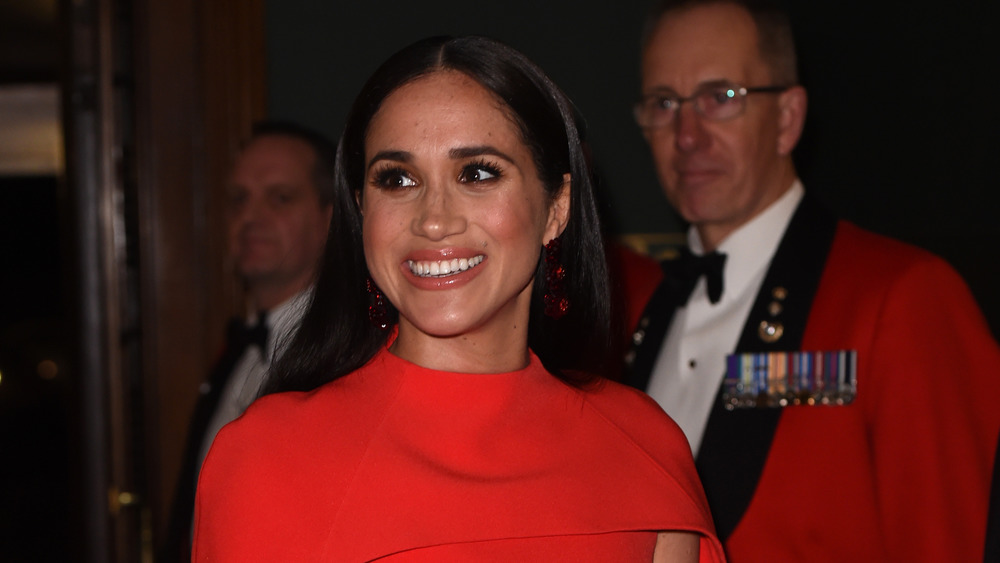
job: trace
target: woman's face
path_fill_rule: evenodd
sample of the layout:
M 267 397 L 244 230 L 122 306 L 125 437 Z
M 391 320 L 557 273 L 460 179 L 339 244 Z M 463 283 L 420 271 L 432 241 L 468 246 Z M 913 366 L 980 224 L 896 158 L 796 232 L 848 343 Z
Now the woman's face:
M 414 327 L 422 334 L 434 337 L 488 335 L 506 338 L 527 329 L 532 284 L 542 245 L 560 233 L 568 217 L 569 182 L 554 201 L 547 196 L 529 151 L 500 106 L 500 102 L 475 81 L 456 71 L 438 71 L 406 84 L 388 96 L 370 123 L 365 149 L 366 172 L 362 198 L 364 252 L 373 279 L 400 312 L 400 339 Z

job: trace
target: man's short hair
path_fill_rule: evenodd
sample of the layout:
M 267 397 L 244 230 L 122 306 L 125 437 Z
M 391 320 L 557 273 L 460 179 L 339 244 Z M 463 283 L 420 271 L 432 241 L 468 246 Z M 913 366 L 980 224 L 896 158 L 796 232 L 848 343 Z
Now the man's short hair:
M 316 159 L 312 173 L 314 184 L 316 188 L 322 205 L 330 205 L 333 201 L 336 146 L 327 136 L 316 130 L 291 121 L 273 120 L 262 120 L 254 123 L 250 135 L 241 146 L 241 150 L 257 139 L 277 136 L 293 138 L 305 143 L 313 149 Z
M 758 38 L 758 47 L 762 58 L 769 67 L 773 84 L 789 86 L 798 84 L 797 60 L 794 39 L 789 16 L 781 3 L 775 0 L 657 0 L 653 5 L 646 19 L 641 38 L 641 48 L 645 51 L 652 35 L 663 16 L 669 12 L 679 11 L 699 6 L 718 4 L 729 4 L 744 8 L 755 22 Z

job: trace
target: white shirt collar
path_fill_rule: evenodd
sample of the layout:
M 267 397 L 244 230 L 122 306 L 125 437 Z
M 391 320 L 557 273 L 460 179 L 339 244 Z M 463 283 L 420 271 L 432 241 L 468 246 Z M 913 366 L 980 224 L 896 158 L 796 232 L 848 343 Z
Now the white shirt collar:
M 709 301 L 704 277 L 698 281 L 686 306 L 678 308 L 656 362 L 647 391 L 679 425 L 687 436 L 693 452 L 697 453 L 725 369 L 725 356 L 734 351 L 750 310 L 766 275 L 768 266 L 793 215 L 804 194 L 801 184 L 797 179 L 786 193 L 761 213 L 732 233 L 719 247 L 719 251 L 727 254 L 724 270 L 724 288 L 721 301 L 712 305 Z M 694 229 L 689 232 L 689 244 L 694 253 L 702 252 L 703 247 Z
M 731 233 L 719 244 L 718 251 L 727 255 L 723 275 L 724 283 L 723 300 L 732 299 L 741 294 L 760 272 L 764 270 L 770 262 L 790 221 L 804 194 L 803 184 L 797 179 L 783 195 L 755 217 Z M 705 251 L 696 229 L 692 226 L 688 231 L 688 244 L 694 254 L 700 254 Z

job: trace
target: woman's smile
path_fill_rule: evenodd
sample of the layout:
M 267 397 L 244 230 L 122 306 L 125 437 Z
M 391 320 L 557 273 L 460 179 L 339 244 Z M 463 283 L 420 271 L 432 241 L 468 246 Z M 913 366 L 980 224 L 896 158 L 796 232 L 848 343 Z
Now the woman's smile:
M 450 260 L 432 261 L 419 261 L 409 260 L 408 265 L 412 273 L 419 277 L 447 277 L 463 272 L 480 264 L 484 260 L 484 255 L 477 255 L 470 259 L 464 258 L 454 258 Z

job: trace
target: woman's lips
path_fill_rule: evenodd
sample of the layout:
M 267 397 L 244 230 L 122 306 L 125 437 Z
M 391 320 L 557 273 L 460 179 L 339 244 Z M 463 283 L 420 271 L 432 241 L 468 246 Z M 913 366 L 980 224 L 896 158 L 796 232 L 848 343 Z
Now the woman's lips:
M 408 281 L 415 286 L 422 289 L 447 289 L 456 287 L 464 284 L 478 276 L 487 258 L 486 255 L 469 252 L 446 251 L 444 252 L 429 252 L 413 253 L 402 263 L 400 267 Z

